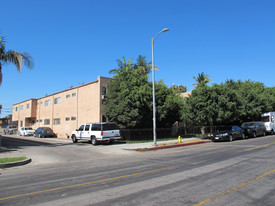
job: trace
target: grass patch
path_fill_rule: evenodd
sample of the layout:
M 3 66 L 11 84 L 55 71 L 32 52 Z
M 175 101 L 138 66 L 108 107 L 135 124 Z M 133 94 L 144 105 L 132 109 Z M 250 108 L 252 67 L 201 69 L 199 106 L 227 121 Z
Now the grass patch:
M 26 157 L 14 157 L 10 158 L 0 158 L 0 163 L 10 163 L 20 161 L 25 160 L 28 158 Z

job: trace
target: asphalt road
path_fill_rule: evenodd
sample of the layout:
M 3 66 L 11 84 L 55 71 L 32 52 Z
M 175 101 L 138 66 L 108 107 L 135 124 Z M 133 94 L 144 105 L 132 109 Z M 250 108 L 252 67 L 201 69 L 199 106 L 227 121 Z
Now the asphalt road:
M 273 206 L 275 202 L 275 136 L 267 136 L 253 139 L 218 143 L 212 143 L 155 151 L 143 152 L 107 154 L 103 155 L 104 146 L 95 148 L 87 144 L 74 145 L 70 144 L 59 145 L 46 145 L 36 146 L 43 148 L 43 152 L 50 152 L 51 157 L 55 157 L 64 161 L 35 164 L 3 170 L 0 176 L 0 205 L 120 205 L 230 205 L 262 205 Z M 76 150 L 82 154 L 76 154 L 76 158 L 69 158 L 65 155 L 75 154 Z

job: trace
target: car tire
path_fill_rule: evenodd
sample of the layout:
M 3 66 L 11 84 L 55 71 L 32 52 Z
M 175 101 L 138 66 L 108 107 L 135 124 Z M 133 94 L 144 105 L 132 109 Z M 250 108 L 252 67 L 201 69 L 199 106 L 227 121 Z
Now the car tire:
M 233 138 L 231 134 L 229 137 L 229 141 L 232 142 L 233 140 Z
M 73 143 L 77 143 L 78 141 L 75 135 L 72 135 L 72 139 Z
M 271 135 L 274 135 L 274 130 L 272 128 L 271 133 Z
M 41 134 L 38 134 L 38 138 L 41 138 L 42 137 Z
M 266 136 L 266 132 L 264 130 L 262 136 Z
M 253 138 L 256 138 L 257 137 L 256 132 L 253 132 L 253 136 L 252 134 Z
M 91 143 L 95 146 L 97 144 L 97 140 L 95 136 L 92 136 L 91 139 Z

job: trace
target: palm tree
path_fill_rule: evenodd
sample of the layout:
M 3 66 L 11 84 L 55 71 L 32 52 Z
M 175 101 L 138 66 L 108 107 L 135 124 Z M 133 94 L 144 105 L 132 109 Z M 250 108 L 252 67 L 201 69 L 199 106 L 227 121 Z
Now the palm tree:
M 118 74 L 125 70 L 129 70 L 133 68 L 133 64 L 132 63 L 133 59 L 131 59 L 127 61 L 126 60 L 124 56 L 123 57 L 123 61 L 122 61 L 119 59 L 116 60 L 118 65 L 118 68 L 113 69 L 109 71 L 109 74 Z
M 34 68 L 33 67 L 33 63 L 32 58 L 28 53 L 24 52 L 20 52 L 13 50 L 9 50 L 7 51 L 5 50 L 6 44 L 5 38 L 0 34 L 0 86 L 2 82 L 2 69 L 4 64 L 11 63 L 15 65 L 17 69 L 18 72 L 21 72 L 23 65 L 23 64 L 29 68 L 30 69 Z
M 200 86 L 198 85 L 203 86 L 207 84 L 207 83 L 211 82 L 211 81 L 208 75 L 204 74 L 204 72 L 201 73 L 200 74 L 199 72 L 198 77 L 193 77 L 197 82 L 198 83 L 194 85 L 196 86 Z

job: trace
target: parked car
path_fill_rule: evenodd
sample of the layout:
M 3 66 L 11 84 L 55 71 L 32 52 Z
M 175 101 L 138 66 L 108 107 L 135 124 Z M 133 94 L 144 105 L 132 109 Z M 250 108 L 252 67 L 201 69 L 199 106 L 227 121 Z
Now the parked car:
M 57 137 L 57 136 L 53 131 L 51 128 L 47 127 L 40 127 L 36 129 L 34 133 L 34 137 L 40 137 L 38 138 L 47 137 Z
M 11 125 L 7 126 L 4 130 L 4 134 L 16 134 L 17 132 L 17 126 L 15 125 Z
M 243 123 L 241 127 L 243 128 L 244 132 L 245 135 L 251 137 L 264 136 L 266 135 L 266 128 L 263 122 L 246 122 L 244 123 Z
M 88 124 L 81 125 L 80 128 L 72 132 L 72 136 L 71 136 L 73 143 L 77 143 L 79 139 L 80 140 L 86 140 L 90 142 L 94 145 L 95 145 L 99 142 L 108 142 L 112 143 L 116 141 L 122 140 L 122 138 L 120 134 L 120 131 L 117 125 L 113 123 L 86 123 Z
M 213 132 L 212 138 L 211 138 L 213 142 L 220 141 L 232 141 L 236 139 L 245 139 L 245 136 L 241 127 L 237 126 L 228 126 L 221 129 L 221 130 L 214 133 Z
M 25 136 L 33 136 L 35 131 L 36 130 L 34 130 L 30 127 L 22 127 L 19 131 L 18 133 L 21 137 L 22 135 Z

